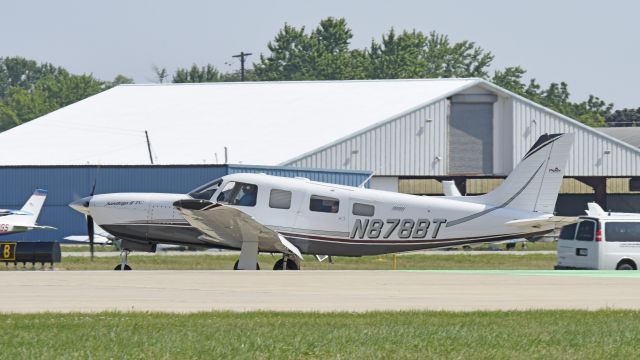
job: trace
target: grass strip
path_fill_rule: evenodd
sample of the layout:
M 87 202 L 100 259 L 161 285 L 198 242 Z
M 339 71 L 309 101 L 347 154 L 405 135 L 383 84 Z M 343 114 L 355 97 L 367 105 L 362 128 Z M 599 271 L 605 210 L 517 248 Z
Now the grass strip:
M 396 270 L 551 270 L 556 263 L 556 254 L 507 255 L 499 254 L 469 255 L 428 255 L 417 254 L 411 255 L 396 256 Z M 230 270 L 237 259 L 238 255 L 178 255 L 136 256 L 135 253 L 129 256 L 129 263 L 135 270 Z M 303 270 L 390 270 L 394 269 L 394 255 L 384 255 L 382 256 L 352 257 L 333 257 L 333 264 L 326 261 L 319 263 L 313 257 L 307 256 L 301 263 Z M 70 256 L 63 258 L 62 262 L 56 265 L 57 269 L 74 270 L 109 270 L 114 268 L 120 261 L 119 257 L 97 257 L 92 261 L 87 257 L 78 257 Z M 259 264 L 261 269 L 272 269 L 274 264 L 281 257 L 264 254 L 259 256 Z
M 636 358 L 640 334 L 640 311 L 603 310 L 594 312 L 577 311 L 472 312 L 468 313 L 430 312 L 310 313 L 253 312 L 249 313 L 213 312 L 190 314 L 144 313 L 52 314 L 1 314 L 0 358 L 15 359 L 270 359 L 423 359 L 428 358 L 451 359 L 581 359 Z

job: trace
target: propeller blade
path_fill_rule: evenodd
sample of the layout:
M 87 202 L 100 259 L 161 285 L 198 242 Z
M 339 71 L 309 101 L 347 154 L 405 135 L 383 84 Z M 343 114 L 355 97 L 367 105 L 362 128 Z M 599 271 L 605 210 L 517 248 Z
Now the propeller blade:
M 92 187 L 90 195 L 91 196 L 95 195 L 95 191 L 97 182 L 97 180 L 99 173 L 100 169 L 100 165 L 99 164 L 96 168 L 96 171 L 93 184 L 92 183 Z
M 89 239 L 90 250 L 91 260 L 93 260 L 94 256 L 94 221 L 92 217 L 93 216 L 88 215 L 86 218 L 87 224 L 87 231 Z

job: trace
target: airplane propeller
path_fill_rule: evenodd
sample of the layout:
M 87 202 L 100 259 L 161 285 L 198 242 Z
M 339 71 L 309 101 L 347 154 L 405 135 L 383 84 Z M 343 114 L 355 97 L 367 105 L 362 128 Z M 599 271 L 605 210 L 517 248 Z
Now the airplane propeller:
M 94 243 L 95 233 L 94 222 L 93 218 L 90 213 L 86 216 L 87 228 L 87 233 L 89 238 L 90 252 L 90 256 L 92 262 L 94 259 Z M 94 196 L 97 182 L 98 173 L 100 168 L 98 166 L 96 173 L 89 197 L 89 199 Z

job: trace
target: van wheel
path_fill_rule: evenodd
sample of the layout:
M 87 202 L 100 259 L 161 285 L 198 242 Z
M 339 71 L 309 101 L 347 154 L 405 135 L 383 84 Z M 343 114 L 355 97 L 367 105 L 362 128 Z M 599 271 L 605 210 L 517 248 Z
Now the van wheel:
M 616 270 L 636 270 L 633 264 L 632 264 L 628 262 L 622 262 L 617 265 Z

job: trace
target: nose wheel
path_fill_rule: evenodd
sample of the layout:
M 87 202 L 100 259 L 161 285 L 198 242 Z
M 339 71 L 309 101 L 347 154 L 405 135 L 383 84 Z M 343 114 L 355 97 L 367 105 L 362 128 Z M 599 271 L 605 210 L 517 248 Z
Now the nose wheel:
M 132 270 L 132 269 L 128 264 L 128 256 L 130 252 L 129 250 L 122 250 L 120 255 L 121 261 L 121 263 L 117 265 L 114 269 L 115 270 L 123 271 Z

